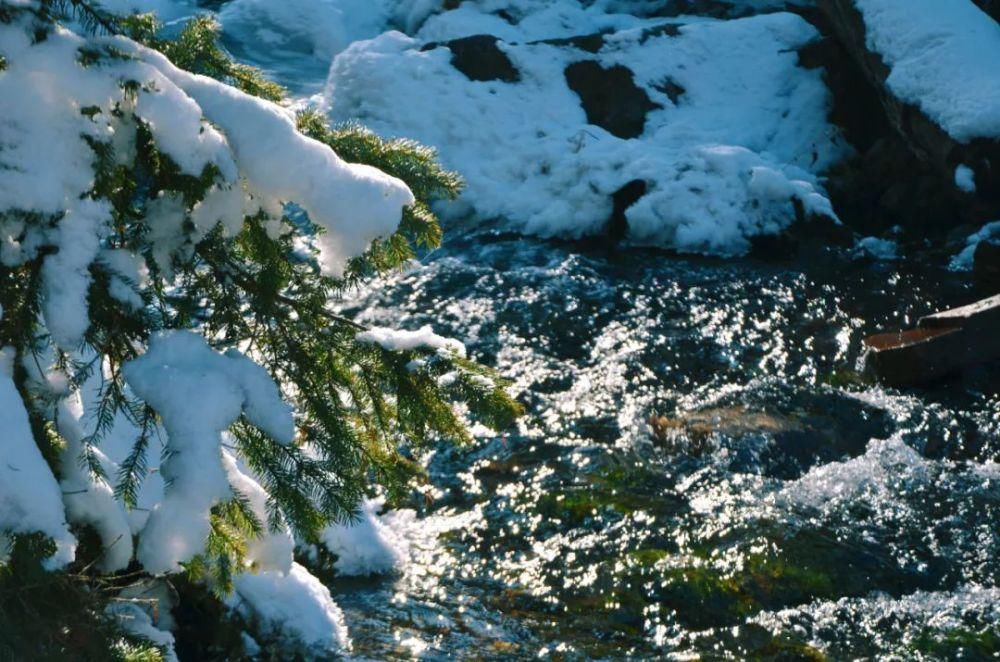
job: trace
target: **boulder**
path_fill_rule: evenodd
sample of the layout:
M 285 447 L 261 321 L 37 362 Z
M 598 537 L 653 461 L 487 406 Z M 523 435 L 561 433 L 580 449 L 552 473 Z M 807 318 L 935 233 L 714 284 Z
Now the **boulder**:
M 499 39 L 491 35 L 476 35 L 449 41 L 444 44 L 452 53 L 451 64 L 472 81 L 491 81 L 516 82 L 520 80 L 520 74 L 505 52 L 497 46 Z M 437 47 L 441 44 L 429 43 L 422 48 L 427 51 Z
M 985 240 L 980 242 L 975 251 L 973 261 L 973 273 L 977 284 L 987 291 L 1000 292 L 1000 242 Z
M 865 208 L 877 210 L 876 217 L 888 211 L 892 218 L 866 227 L 876 230 L 897 223 L 912 229 L 945 231 L 964 223 L 980 223 L 1000 214 L 1000 169 L 992 165 L 1000 162 L 1000 139 L 976 138 L 962 142 L 954 138 L 919 108 L 896 97 L 885 82 L 892 71 L 880 54 L 869 50 L 864 19 L 852 0 L 818 0 L 824 24 L 822 28 L 834 36 L 851 63 L 829 53 L 821 63 L 834 73 L 828 76 L 834 95 L 834 122 L 838 121 L 837 108 L 851 110 L 851 102 L 860 101 L 853 117 L 841 117 L 842 125 L 862 129 L 858 112 L 862 110 L 874 127 L 885 126 L 889 131 L 876 131 L 877 140 L 873 145 L 859 144 L 862 155 L 844 171 L 832 174 L 831 195 L 844 217 L 850 218 L 854 209 L 863 215 Z M 976 191 L 961 190 L 956 184 L 956 169 L 961 166 L 971 169 Z M 853 67 L 864 85 L 854 85 L 855 94 L 843 83 L 851 76 L 844 67 Z M 993 6 L 996 2 L 984 0 L 981 4 Z M 872 97 L 879 103 L 873 109 Z
M 740 471 L 760 472 L 765 475 L 787 480 L 796 479 L 814 466 L 857 456 L 863 453 L 870 439 L 884 437 L 891 428 L 887 413 L 839 392 L 831 390 L 811 395 L 797 394 L 794 403 L 780 409 L 751 407 L 743 404 L 713 407 L 679 414 L 672 417 L 654 416 L 649 419 L 655 445 L 670 453 L 701 455 L 721 446 L 729 448 L 727 455 Z
M 646 91 L 636 85 L 632 71 L 620 64 L 606 68 L 592 60 L 583 60 L 569 65 L 564 71 L 567 84 L 579 97 L 589 123 L 603 128 L 615 136 L 626 139 L 639 137 L 644 132 L 647 112 L 662 107 L 651 101 Z
M 921 384 L 941 378 L 967 367 L 1000 359 L 1000 294 L 968 305 L 921 318 L 916 329 L 882 333 L 864 339 L 865 352 L 863 361 L 864 373 L 884 384 L 895 387 L 907 387 Z

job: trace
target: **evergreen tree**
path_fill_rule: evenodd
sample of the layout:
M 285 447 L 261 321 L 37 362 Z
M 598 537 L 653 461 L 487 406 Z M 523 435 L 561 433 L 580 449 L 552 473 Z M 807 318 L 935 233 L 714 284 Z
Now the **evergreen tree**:
M 331 300 L 371 276 L 398 268 L 442 239 L 430 202 L 458 195 L 460 179 L 440 167 L 433 151 L 407 140 L 383 140 L 359 126 L 331 127 L 317 111 L 294 114 L 281 105 L 285 92 L 250 67 L 233 62 L 218 45 L 218 26 L 208 17 L 193 18 L 174 38 L 165 38 L 152 15 L 116 16 L 85 0 L 0 0 L 0 358 L 0 460 L 17 473 L 0 473 L 0 534 L 11 548 L 0 576 L 0 628 L 13 628 L 30 601 L 27 567 L 41 563 L 64 572 L 44 574 L 53 590 L 94 597 L 120 588 L 138 572 L 184 572 L 222 595 L 232 590 L 234 577 L 275 563 L 253 546 L 270 535 L 313 543 L 325 525 L 350 519 L 364 493 L 376 484 L 397 495 L 420 470 L 398 450 L 442 440 L 464 441 L 469 437 L 454 404 L 496 430 L 510 426 L 520 410 L 495 374 L 465 358 L 461 346 L 430 333 L 367 329 L 331 311 Z M 133 525 L 151 454 L 163 454 L 164 494 L 143 526 Z M 54 653 L 74 645 L 71 636 L 36 637 L 15 653 Z M 155 654 L 127 639 L 108 635 L 122 657 Z M 130 452 L 113 458 L 101 444 L 126 436 Z M 53 632 L 73 629 L 52 616 Z M 78 600 L 81 609 L 92 614 L 97 605 Z

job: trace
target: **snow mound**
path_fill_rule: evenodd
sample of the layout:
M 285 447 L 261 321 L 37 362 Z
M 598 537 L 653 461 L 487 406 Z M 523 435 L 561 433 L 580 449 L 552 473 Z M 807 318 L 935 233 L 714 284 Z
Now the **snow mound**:
M 358 521 L 350 524 L 334 524 L 327 527 L 321 535 L 321 543 L 338 558 L 333 566 L 339 574 L 350 576 L 380 574 L 402 569 L 409 561 L 410 545 L 407 534 L 415 515 L 412 511 L 396 511 L 379 517 L 378 513 L 385 503 L 381 500 L 369 499 L 362 503 Z
M 1000 60 L 1000 25 L 969 0 L 954 0 L 946 2 L 939 0 L 854 0 L 865 21 L 868 48 L 881 55 L 892 71 L 886 82 L 895 96 L 918 107 L 959 142 L 967 142 L 976 138 L 1000 138 L 1000 87 L 997 83 L 997 64 Z
M 301 565 L 294 563 L 286 574 L 276 570 L 240 574 L 234 579 L 235 593 L 227 599 L 230 606 L 245 613 L 249 612 L 261 622 L 268 634 L 293 644 L 300 643 L 318 655 L 340 651 L 350 646 L 342 610 L 335 604 L 328 589 Z
M 438 149 L 445 165 L 461 172 L 468 186 L 460 202 L 439 208 L 447 218 L 499 219 L 528 234 L 576 238 L 605 232 L 613 212 L 612 195 L 633 181 L 644 182 L 647 192 L 624 213 L 630 242 L 726 256 L 746 253 L 753 236 L 781 232 L 803 213 L 834 217 L 816 175 L 846 155 L 848 149 L 837 131 L 827 123 L 828 93 L 819 72 L 798 68 L 796 49 L 817 38 L 817 32 L 797 15 L 781 13 L 728 21 L 680 24 L 594 14 L 594 25 L 618 30 L 601 37 L 600 49 L 592 53 L 563 42 L 539 43 L 543 29 L 507 24 L 496 48 L 517 72 L 517 81 L 472 80 L 452 65 L 452 51 L 443 45 L 425 50 L 424 41 L 393 32 L 348 47 L 332 63 L 324 100 L 334 121 L 359 120 L 380 134 L 411 137 Z M 583 68 L 629 80 L 649 108 L 637 137 L 621 137 L 590 121 L 568 79 L 567 68 L 578 62 L 593 62 Z M 498 19 L 464 6 L 432 17 L 420 33 L 437 36 L 490 31 Z

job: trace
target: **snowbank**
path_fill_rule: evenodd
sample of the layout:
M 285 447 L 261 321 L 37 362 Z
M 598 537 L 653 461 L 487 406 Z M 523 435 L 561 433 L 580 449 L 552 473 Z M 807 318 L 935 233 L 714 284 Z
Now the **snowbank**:
M 424 51 L 424 40 L 498 29 L 497 19 L 466 5 L 430 18 L 415 40 L 393 31 L 350 47 L 334 59 L 324 99 L 335 121 L 358 119 L 380 134 L 411 137 L 439 149 L 444 164 L 461 172 L 468 185 L 460 203 L 441 210 L 450 217 L 499 218 L 518 230 L 537 235 L 575 238 L 604 232 L 612 213 L 612 195 L 631 181 L 645 182 L 649 191 L 625 212 L 630 241 L 692 252 L 732 255 L 747 252 L 751 236 L 780 232 L 796 219 L 796 203 L 807 213 L 834 216 L 815 176 L 848 152 L 837 131 L 826 123 L 828 93 L 818 72 L 798 68 L 795 49 L 818 37 L 813 27 L 792 14 L 774 14 L 738 20 L 683 25 L 590 12 L 588 28 L 618 30 L 604 36 L 595 54 L 565 43 L 540 43 L 537 39 L 566 35 L 568 24 L 552 17 L 584 10 L 559 2 L 542 11 L 517 25 L 505 23 L 497 48 L 516 71 L 516 80 L 472 80 L 452 65 L 452 51 L 442 45 Z M 567 67 L 583 60 L 592 72 L 618 75 L 626 66 L 637 96 L 648 100 L 644 124 L 637 138 L 624 138 L 589 121 L 578 95 L 567 82 Z M 600 96 L 603 81 L 593 83 Z M 554 36 L 545 31 L 563 26 Z
M 942 1 L 938 0 L 853 0 L 865 19 L 868 48 L 880 54 L 892 71 L 886 82 L 897 97 L 918 107 L 959 142 L 967 142 L 976 138 L 1000 138 L 1000 87 L 997 83 L 997 64 L 1000 60 L 1000 25 L 969 0 Z

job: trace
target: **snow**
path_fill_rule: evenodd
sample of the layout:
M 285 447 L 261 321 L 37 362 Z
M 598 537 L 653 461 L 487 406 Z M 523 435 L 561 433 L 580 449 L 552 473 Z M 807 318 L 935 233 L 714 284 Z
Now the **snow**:
M 527 17 L 522 25 L 505 25 L 500 46 L 520 73 L 520 82 L 471 81 L 450 64 L 451 54 L 445 46 L 422 51 L 425 39 L 494 31 L 497 19 L 466 5 L 430 18 L 414 39 L 394 31 L 352 45 L 333 60 L 325 96 L 326 109 L 335 121 L 357 119 L 382 135 L 408 136 L 437 148 L 445 165 L 461 172 L 468 185 L 459 202 L 438 208 L 448 219 L 493 219 L 529 234 L 575 238 L 602 233 L 611 213 L 611 195 L 631 180 L 645 180 L 650 191 L 626 212 L 631 243 L 730 256 L 747 252 L 751 236 L 777 233 L 796 220 L 793 198 L 810 214 L 834 216 L 816 175 L 849 153 L 839 133 L 826 122 L 829 96 L 818 71 L 799 69 L 795 49 L 818 37 L 816 31 L 798 16 L 782 13 L 722 22 L 703 21 L 682 26 L 677 36 L 647 34 L 642 30 L 665 22 L 584 12 L 592 24 L 576 25 L 549 17 L 538 26 Z M 578 97 L 567 85 L 563 69 L 580 60 L 597 60 L 604 68 L 622 64 L 634 72 L 635 82 L 659 108 L 649 112 L 642 136 L 624 140 L 588 123 Z M 615 29 L 596 56 L 567 46 L 526 42 L 594 27 Z M 661 87 L 669 80 L 685 90 L 675 103 Z M 564 3 L 554 3 L 550 12 L 578 12 Z
M 279 443 L 289 444 L 294 434 L 294 424 L 290 407 L 282 400 L 278 389 L 265 370 L 234 350 L 221 355 L 210 349 L 202 337 L 194 333 L 177 331 L 154 335 L 146 354 L 126 364 L 124 373 L 129 386 L 161 416 L 168 440 L 161 472 L 168 485 L 162 502 L 156 505 L 141 535 L 137 557 L 150 573 L 178 572 L 182 562 L 189 560 L 202 550 L 210 532 L 210 508 L 232 495 L 221 455 L 222 433 L 242 415 Z
M 44 562 L 47 567 L 53 569 L 61 567 L 73 561 L 77 542 L 68 529 L 63 506 L 61 490 L 33 438 L 26 410 L 10 375 L 8 350 L 2 350 L 0 355 L 0 418 L 3 428 L 2 444 L 0 448 L 0 531 L 19 533 L 41 532 L 55 541 L 56 552 Z
M 874 237 L 865 237 L 858 241 L 856 247 L 856 253 L 862 255 L 866 255 L 879 260 L 893 260 L 899 258 L 899 247 L 897 243 L 891 240 Z
M 1000 87 L 997 83 L 996 63 L 1000 61 L 1000 25 L 969 0 L 946 1 L 938 0 L 854 0 L 865 21 L 868 47 L 880 55 L 892 71 L 886 83 L 895 96 L 918 107 L 956 140 L 963 143 L 978 138 L 1000 138 Z
M 98 563 L 101 570 L 112 572 L 125 569 L 130 563 L 133 553 L 132 533 L 128 518 L 120 502 L 115 499 L 112 488 L 104 481 L 93 476 L 90 471 L 81 461 L 86 436 L 83 404 L 79 393 L 74 393 L 61 402 L 57 420 L 59 433 L 67 443 L 61 454 L 60 468 L 63 499 L 69 520 L 75 524 L 92 526 L 100 537 L 104 551 Z M 97 456 L 106 476 L 117 476 L 117 465 L 110 461 L 98 447 L 91 451 Z
M 222 456 L 227 478 L 234 492 L 241 495 L 247 499 L 256 517 L 266 529 L 260 537 L 248 541 L 247 556 L 253 567 L 258 569 L 273 570 L 286 573 L 291 570 L 295 543 L 288 525 L 283 525 L 278 531 L 268 530 L 267 504 L 268 495 L 251 473 L 249 469 L 241 465 L 237 457 L 227 450 L 223 448 Z
M 975 175 L 974 171 L 968 166 L 962 164 L 957 166 L 954 175 L 954 180 L 956 187 L 967 193 L 976 193 Z
M 235 593 L 227 599 L 230 606 L 242 611 L 248 611 L 261 622 L 264 628 L 272 635 L 303 643 L 318 654 L 335 652 L 345 649 L 349 644 L 343 613 L 333 600 L 328 588 L 298 563 L 293 563 L 287 574 L 277 571 L 264 571 L 256 573 L 243 573 L 234 579 Z
M 129 252 L 123 249 L 103 249 L 98 256 L 98 262 L 106 268 L 110 276 L 109 295 L 133 310 L 140 310 L 145 303 L 134 288 L 143 287 L 148 284 L 148 269 L 142 257 Z
M 252 189 L 262 197 L 296 203 L 307 212 L 311 220 L 326 231 L 316 239 L 320 249 L 320 263 L 326 274 L 341 276 L 348 259 L 364 252 L 373 240 L 390 235 L 399 224 L 403 208 L 414 202 L 414 196 L 403 182 L 367 165 L 345 163 L 329 147 L 298 132 L 291 112 L 281 106 L 249 95 L 204 76 L 193 75 L 176 68 L 161 54 L 138 46 L 128 40 L 118 39 L 118 43 L 151 64 L 199 105 L 204 117 L 224 132 L 240 170 Z M 171 132 L 173 127 L 162 126 L 159 130 Z
M 355 40 L 371 38 L 383 31 L 389 19 L 388 2 L 376 0 L 288 0 L 281 2 L 266 0 L 235 0 L 223 6 L 219 13 L 219 18 L 227 35 L 236 35 L 240 41 L 265 45 L 269 49 L 301 54 L 305 48 L 313 55 L 329 60 Z
M 980 242 L 995 239 L 1000 239 L 1000 221 L 996 221 L 985 225 L 977 232 L 969 236 L 966 240 L 966 247 L 951 259 L 949 268 L 954 271 L 971 271 L 974 265 L 974 258 L 975 252 Z
M 166 194 L 148 207 L 150 251 L 169 277 L 171 258 L 220 223 L 229 236 L 240 230 L 244 216 L 261 208 L 281 208 L 275 202 L 297 202 L 325 232 L 318 237 L 321 266 L 331 276 L 341 275 L 348 259 L 365 251 L 372 241 L 394 232 L 404 207 L 414 200 L 404 183 L 368 166 L 346 164 L 331 149 L 296 132 L 291 111 L 241 93 L 211 79 L 182 72 L 161 55 L 121 37 L 85 39 L 61 27 L 36 44 L 20 19 L 0 26 L 0 46 L 7 64 L 0 81 L 0 219 L 0 258 L 6 266 L 17 266 L 35 257 L 44 246 L 52 249 L 43 262 L 43 315 L 47 329 L 58 346 L 67 351 L 79 348 L 89 325 L 87 293 L 91 285 L 90 266 L 98 260 L 111 227 L 111 210 L 108 202 L 92 199 L 95 155 L 87 140 L 113 145 L 117 162 L 125 163 L 134 152 L 135 116 L 148 125 L 158 146 L 186 174 L 198 176 L 210 165 L 220 174 L 205 198 L 189 210 L 179 196 Z M 86 67 L 79 63 L 80 48 L 110 46 L 137 56 Z M 123 79 L 142 83 L 134 101 L 122 90 Z M 113 285 L 116 297 L 140 304 L 120 282 Z
M 147 640 L 160 647 L 165 653 L 164 658 L 165 662 L 179 662 L 174 648 L 175 642 L 174 636 L 170 632 L 159 629 L 153 623 L 150 615 L 137 604 L 129 602 L 112 602 L 106 610 L 109 615 L 113 617 L 124 630 L 134 635 Z
M 331 524 L 320 535 L 321 544 L 338 557 L 333 566 L 339 574 L 348 576 L 382 574 L 405 567 L 409 559 L 410 547 L 404 527 L 400 525 L 412 511 L 397 511 L 381 518 L 377 515 L 384 505 L 384 499 L 367 499 L 361 505 L 358 522 L 344 524 Z
M 466 349 L 463 343 L 455 339 L 443 337 L 433 332 L 431 326 L 427 325 L 415 331 L 400 330 L 384 327 L 373 327 L 356 335 L 356 340 L 361 343 L 372 344 L 377 344 L 389 351 L 409 351 L 421 349 L 426 349 L 452 353 L 462 357 L 466 357 Z
M 86 299 L 92 281 L 88 268 L 98 255 L 100 244 L 111 216 L 110 204 L 90 200 L 81 200 L 71 203 L 58 227 L 58 235 L 54 243 L 59 251 L 45 258 L 42 271 L 45 288 L 43 303 L 43 313 L 49 331 L 56 344 L 63 349 L 68 351 L 79 347 L 89 326 L 89 313 Z

